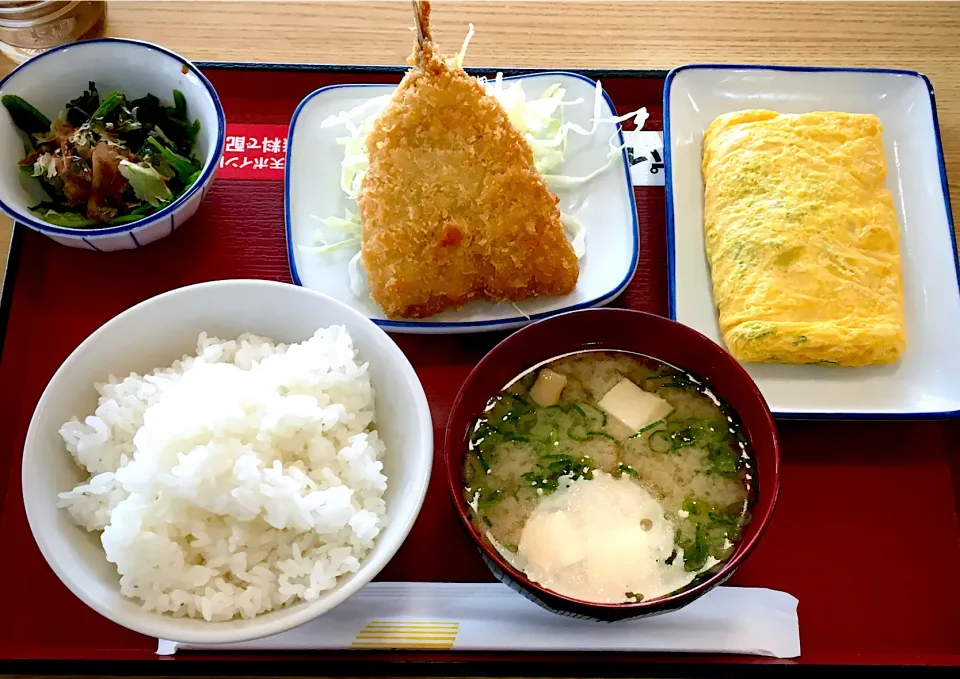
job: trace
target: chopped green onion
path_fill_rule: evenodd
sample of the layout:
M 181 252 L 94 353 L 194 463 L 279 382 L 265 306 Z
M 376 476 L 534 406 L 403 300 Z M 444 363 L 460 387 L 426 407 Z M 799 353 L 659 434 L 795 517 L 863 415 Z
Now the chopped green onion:
M 673 443 L 671 437 L 666 431 L 658 430 L 650 434 L 647 440 L 651 450 L 657 453 L 665 453 L 671 451 L 673 448 Z
M 629 438 L 633 438 L 640 437 L 644 433 L 660 425 L 665 423 L 676 411 L 676 409 L 673 409 L 663 418 L 647 425 L 643 427 Z

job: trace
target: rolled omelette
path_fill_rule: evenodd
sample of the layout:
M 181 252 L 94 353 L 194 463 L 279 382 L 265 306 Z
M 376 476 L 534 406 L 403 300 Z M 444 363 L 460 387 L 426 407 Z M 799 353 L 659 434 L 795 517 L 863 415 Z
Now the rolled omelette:
M 859 366 L 897 361 L 906 345 L 899 230 L 892 198 L 885 185 L 886 165 L 880 120 L 874 115 L 833 112 L 785 114 L 764 110 L 745 110 L 716 117 L 704 134 L 702 171 L 705 185 L 704 223 L 706 248 L 721 331 L 728 350 L 739 361 Z

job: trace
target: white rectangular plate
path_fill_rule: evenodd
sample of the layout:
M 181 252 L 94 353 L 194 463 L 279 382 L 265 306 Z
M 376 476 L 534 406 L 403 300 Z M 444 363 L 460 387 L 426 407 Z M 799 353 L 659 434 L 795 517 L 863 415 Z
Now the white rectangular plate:
M 667 219 L 671 317 L 695 329 L 722 345 L 703 239 L 703 187 L 701 161 L 703 132 L 718 115 L 744 109 L 767 109 L 785 113 L 832 111 L 875 114 L 881 119 L 888 166 L 887 186 L 893 196 L 900 226 L 907 327 L 907 349 L 901 360 L 892 365 L 857 368 L 763 364 L 745 364 L 775 414 L 788 417 L 895 418 L 949 417 L 960 413 L 960 276 L 932 86 L 924 76 L 915 72 L 879 69 L 698 65 L 677 68 L 668 75 L 664 92 L 665 150 L 667 177 Z
M 342 217 L 349 203 L 339 184 L 343 150 L 335 140 L 347 134 L 343 127 L 321 128 L 321 122 L 328 117 L 350 109 L 374 97 L 392 93 L 394 85 L 334 85 L 316 91 L 306 97 L 295 112 L 290 125 L 285 184 L 286 233 L 291 274 L 295 283 L 326 293 L 364 313 L 388 331 L 412 333 L 463 333 L 514 328 L 556 313 L 605 304 L 617 296 L 631 280 L 637 266 L 639 242 L 636 208 L 626 152 L 622 151 L 622 160 L 584 186 L 559 190 L 561 211 L 578 219 L 586 229 L 587 254 L 580 260 L 580 277 L 574 292 L 562 297 L 540 297 L 518 303 L 525 317 L 508 303 L 474 301 L 457 310 L 449 310 L 429 318 L 412 321 L 387 319 L 370 297 L 359 298 L 350 291 L 346 267 L 356 248 L 325 255 L 301 252 L 297 246 L 314 246 L 316 231 L 322 219 L 331 216 Z M 593 115 L 595 81 L 576 74 L 556 72 L 519 76 L 529 98 L 537 98 L 548 87 L 559 82 L 567 91 L 566 99 L 583 98 L 582 104 L 564 107 L 565 118 L 589 129 Z M 556 173 L 583 177 L 606 163 L 610 148 L 607 138 L 616 128 L 608 124 L 592 137 L 570 134 L 566 162 Z M 605 92 L 605 109 L 601 116 L 617 116 L 612 102 Z

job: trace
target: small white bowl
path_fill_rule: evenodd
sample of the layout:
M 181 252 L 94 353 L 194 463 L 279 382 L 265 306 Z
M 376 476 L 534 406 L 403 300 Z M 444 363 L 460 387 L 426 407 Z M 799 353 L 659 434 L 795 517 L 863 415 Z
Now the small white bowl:
M 23 178 L 16 164 L 24 155 L 21 133 L 5 110 L 0 111 L 0 209 L 16 221 L 67 246 L 104 251 L 139 248 L 170 234 L 195 214 L 212 181 L 222 153 L 225 134 L 225 118 L 218 96 L 208 79 L 188 60 L 159 46 L 135 40 L 105 38 L 70 44 L 48 51 L 24 63 L 0 81 L 0 95 L 17 94 L 52 119 L 64 109 L 67 102 L 81 95 L 89 81 L 94 81 L 102 96 L 118 89 L 133 99 L 154 93 L 166 106 L 172 104 L 172 90 L 177 89 L 184 93 L 189 118 L 200 120 L 201 129 L 194 152 L 204 162 L 200 178 L 172 204 L 137 222 L 98 229 L 72 229 L 49 224 L 33 215 L 28 209 L 42 198 L 38 182 Z
M 334 608 L 372 580 L 401 546 L 419 513 L 429 481 L 433 459 L 433 426 L 425 394 L 413 368 L 393 340 L 361 313 L 318 292 L 283 283 L 233 279 L 190 286 L 154 297 L 120 314 L 93 333 L 63 363 L 41 396 L 28 430 L 22 462 L 23 499 L 31 531 L 45 559 L 62 582 L 87 605 L 119 625 L 156 638 L 195 643 L 233 643 L 277 634 L 302 624 Z M 137 601 L 121 596 L 117 568 L 106 560 L 98 535 L 72 523 L 66 511 L 57 507 L 57 494 L 70 489 L 86 478 L 67 451 L 57 430 L 72 416 L 94 412 L 98 399 L 93 384 L 112 374 L 119 376 L 165 366 L 194 349 L 201 330 L 228 339 L 250 331 L 285 343 L 306 340 L 320 326 L 345 325 L 353 339 L 360 359 L 369 363 L 376 399 L 377 430 L 388 448 L 383 460 L 388 486 L 385 496 L 388 520 L 371 553 L 362 561 L 360 569 L 314 601 L 301 603 L 248 620 L 217 622 L 173 617 L 143 610 Z

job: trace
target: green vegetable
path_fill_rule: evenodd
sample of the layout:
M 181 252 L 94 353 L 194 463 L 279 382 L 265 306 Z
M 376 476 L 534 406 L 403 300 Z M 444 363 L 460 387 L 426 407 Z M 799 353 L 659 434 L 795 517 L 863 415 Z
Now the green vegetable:
M 514 383 L 507 388 L 512 391 L 528 392 L 532 388 L 536 381 L 537 376 L 537 372 L 532 370 L 522 376 Z
M 133 100 L 127 104 L 131 115 L 139 125 L 139 129 L 129 134 L 129 142 L 132 148 L 142 148 L 150 134 L 154 132 L 157 125 L 162 125 L 168 123 L 165 111 L 157 97 L 152 94 L 148 94 L 142 98 Z M 177 150 L 185 154 L 190 154 L 193 144 Z
M 148 137 L 146 144 L 155 152 L 160 154 L 164 161 L 168 163 L 175 172 L 180 181 L 187 184 L 190 180 L 201 168 L 200 162 L 184 157 L 162 145 L 155 137 Z
M 692 571 L 698 571 L 703 568 L 707 560 L 710 555 L 708 549 L 706 528 L 703 523 L 698 523 L 695 532 L 695 536 L 692 545 L 684 550 L 684 569 L 689 572 Z
M 673 409 L 663 418 L 647 425 L 643 427 L 629 438 L 635 438 L 639 437 L 646 432 L 659 426 L 665 424 L 668 419 L 676 412 L 676 409 Z
M 616 441 L 614 437 L 601 430 L 607 425 L 607 415 L 602 411 L 586 403 L 576 403 L 571 406 L 569 414 L 574 416 L 574 421 L 568 429 L 567 434 L 570 439 L 580 442 L 586 441 L 592 438 L 601 437 Z
M 130 110 L 136 114 L 138 120 L 145 123 L 154 123 L 159 111 L 161 110 L 161 105 L 159 100 L 155 95 L 147 93 L 144 97 L 130 101 L 129 106 Z
M 160 100 L 151 94 L 130 102 L 130 109 L 147 132 L 155 132 L 159 137 L 173 146 L 173 150 L 182 155 L 190 153 L 200 131 L 200 120 L 190 122 L 187 118 L 187 101 L 179 90 L 173 90 L 173 106 L 160 106 Z
M 757 321 L 750 324 L 745 327 L 741 326 L 740 330 L 742 338 L 746 340 L 757 340 L 767 337 L 776 333 L 776 327 L 773 323 L 761 321 Z
M 630 592 L 625 592 L 625 598 L 633 600 L 638 603 L 643 601 L 644 597 L 642 594 Z
M 530 436 L 531 440 L 545 445 L 551 449 L 559 445 L 559 426 L 554 422 L 549 421 L 545 418 L 538 418 L 536 423 L 530 431 Z
M 198 169 L 193 175 L 191 175 L 185 183 L 185 190 L 189 188 L 194 185 L 199 178 L 202 172 L 202 169 Z
M 151 214 L 156 211 L 157 208 L 148 204 L 137 207 L 129 215 L 136 215 L 143 216 Z M 160 207 L 164 207 L 169 203 L 162 203 Z
M 637 471 L 632 467 L 628 465 L 620 464 L 614 471 L 612 475 L 615 478 L 620 478 L 625 474 L 635 479 L 639 479 L 639 475 Z
M 673 428 L 671 436 L 675 448 L 687 447 L 698 441 L 703 431 L 703 426 L 698 420 L 686 420 Z
M 647 378 L 646 381 L 650 381 L 667 380 L 660 384 L 658 388 L 673 388 L 686 389 L 699 392 L 703 392 L 706 388 L 688 374 L 680 371 L 674 371 L 655 374 Z
M 16 95 L 5 95 L 0 99 L 18 128 L 30 135 L 37 135 L 49 132 L 52 123 L 46 116 L 20 97 Z
M 134 222 L 140 220 L 156 211 L 157 208 L 149 204 L 145 204 L 135 209 L 131 212 L 127 214 L 114 219 L 111 223 L 111 225 L 119 225 Z M 162 202 L 159 207 L 163 207 L 168 203 Z
M 584 442 L 594 438 L 605 438 L 612 441 L 616 441 L 615 437 L 603 431 L 587 431 L 580 434 L 576 432 L 572 426 L 568 432 L 568 437 L 573 440 L 579 442 Z
M 164 107 L 153 94 L 135 100 L 131 109 L 124 94 L 118 91 L 101 98 L 94 82 L 90 82 L 80 96 L 67 102 L 64 113 L 54 123 L 17 95 L 4 95 L 2 102 L 17 125 L 26 133 L 25 158 L 40 158 L 45 172 L 35 172 L 34 162 L 21 163 L 18 171 L 40 183 L 52 200 L 35 209 L 35 214 L 51 223 L 71 227 L 126 224 L 134 222 L 168 204 L 200 179 L 202 163 L 192 156 L 200 122 L 186 120 L 187 102 L 182 92 L 173 92 L 173 106 Z M 105 141 L 114 147 L 121 159 L 119 171 L 127 181 L 119 194 L 104 195 L 103 189 L 90 182 L 91 156 L 95 146 Z M 69 166 L 55 173 L 49 161 L 65 146 L 64 153 L 74 158 Z
M 533 407 L 530 402 L 517 393 L 512 395 L 513 400 L 521 406 L 528 407 Z
M 552 452 L 560 443 L 561 426 L 565 428 L 571 439 L 581 441 L 596 437 L 602 437 L 615 440 L 612 436 L 599 429 L 606 423 L 606 415 L 601 411 L 587 404 L 572 404 L 567 411 L 562 405 L 539 407 L 517 394 L 505 392 L 490 400 L 485 409 L 485 419 L 481 421 L 471 438 L 471 449 L 493 449 L 498 442 L 505 441 L 528 443 L 535 443 L 544 447 L 546 452 Z M 566 424 L 571 416 L 574 420 L 572 425 Z
M 36 151 L 36 147 L 33 140 L 32 136 L 28 134 L 23 136 L 24 154 L 24 160 Z
M 595 465 L 589 457 L 577 457 L 561 454 L 549 454 L 541 457 L 537 470 L 533 472 L 528 472 L 521 477 L 526 484 L 537 489 L 543 490 L 544 495 L 552 493 L 559 487 L 559 481 L 561 477 L 592 479 Z
M 592 406 L 588 404 L 583 404 L 583 406 L 586 410 L 588 424 L 593 428 L 603 428 L 607 426 L 608 418 L 606 413 L 598 408 Z M 598 423 L 598 417 L 600 418 Z
M 100 104 L 100 98 L 94 82 L 88 82 L 88 89 L 79 97 L 68 102 L 66 108 L 66 114 L 67 120 L 73 127 L 79 127 L 92 118 L 94 113 L 98 108 Z
M 524 435 L 528 434 L 532 431 L 538 420 L 536 412 L 528 410 L 519 412 L 511 411 L 510 421 L 513 422 L 515 431 Z
M 113 219 L 110 223 L 111 226 L 121 225 L 138 221 L 144 218 L 144 215 L 139 215 L 127 214 Z
M 186 121 L 170 120 L 168 124 L 171 139 L 176 143 L 178 152 L 185 153 L 189 153 L 194 146 L 201 127 L 199 120 L 195 120 L 192 124 Z
M 708 516 L 711 526 L 722 530 L 725 537 L 735 541 L 741 539 L 741 527 L 743 523 L 743 508 L 737 505 L 727 508 L 724 512 L 709 511 Z
M 121 92 L 117 91 L 110 94 L 104 99 L 90 117 L 91 120 L 104 120 L 114 112 L 117 108 L 126 104 L 126 100 L 125 95 Z
M 480 508 L 489 508 L 499 503 L 504 497 L 503 493 L 498 489 L 481 488 L 477 497 L 477 506 Z
M 669 433 L 662 430 L 658 430 L 651 433 L 648 438 L 648 445 L 653 452 L 660 453 L 665 453 L 673 451 L 673 444 Z
M 34 210 L 34 214 L 41 219 L 53 225 L 69 228 L 87 228 L 99 226 L 97 222 L 87 219 L 85 215 L 73 212 L 59 212 L 53 209 L 46 209 L 42 210 Z
M 513 417 L 518 413 L 523 411 L 529 405 L 527 401 L 519 396 L 511 394 L 501 394 L 488 401 L 485 411 L 487 421 L 493 426 L 497 426 Z
M 157 170 L 145 163 L 135 164 L 125 160 L 120 163 L 119 171 L 130 183 L 138 199 L 155 207 L 159 207 L 163 201 L 168 201 L 172 199 L 173 195 L 169 188 L 165 179 Z
M 130 102 L 129 107 L 143 127 L 144 141 L 150 132 L 161 139 L 170 146 L 171 150 L 181 155 L 189 155 L 194 146 L 201 127 L 199 120 L 191 122 L 186 119 L 186 100 L 181 92 L 173 90 L 174 107 L 163 107 L 156 96 L 148 94 L 144 97 Z
M 748 519 L 742 505 L 736 504 L 725 507 L 717 507 L 704 500 L 695 498 L 687 498 L 681 505 L 682 510 L 688 513 L 687 521 L 696 525 L 692 537 L 682 531 L 678 531 L 678 544 L 683 547 L 686 570 L 698 570 L 704 566 L 707 556 L 712 556 L 719 560 L 729 552 L 727 540 L 734 541 L 741 539 L 741 528 Z
M 163 108 L 166 120 L 158 121 L 157 125 L 162 128 L 168 137 L 178 149 L 191 149 L 200 129 L 200 124 L 198 120 L 191 122 L 187 120 L 186 100 L 181 91 L 173 90 L 174 106 Z
M 478 433 L 479 438 L 471 439 L 470 446 L 470 450 L 476 455 L 481 468 L 485 474 L 490 471 L 489 461 L 495 460 L 497 443 L 501 438 L 493 433 L 482 433 Z
M 693 498 L 686 498 L 681 505 L 682 510 L 689 513 L 692 516 L 696 516 L 709 510 L 710 505 L 704 501 Z
M 696 445 L 706 449 L 712 474 L 734 474 L 738 472 L 741 462 L 742 440 L 738 440 L 741 450 L 735 450 L 730 443 L 731 428 L 728 422 L 719 420 L 705 419 L 701 420 L 690 418 L 680 421 L 667 420 L 654 424 L 662 427 L 649 434 L 647 440 L 650 449 L 657 453 L 673 453 L 683 448 Z M 646 430 L 641 430 L 635 437 Z
M 710 471 L 717 474 L 728 475 L 737 473 L 739 468 L 740 456 L 730 448 L 724 448 L 713 452 L 709 455 Z
M 182 92 L 177 89 L 173 90 L 174 110 L 175 117 L 181 119 L 186 119 L 186 100 Z

